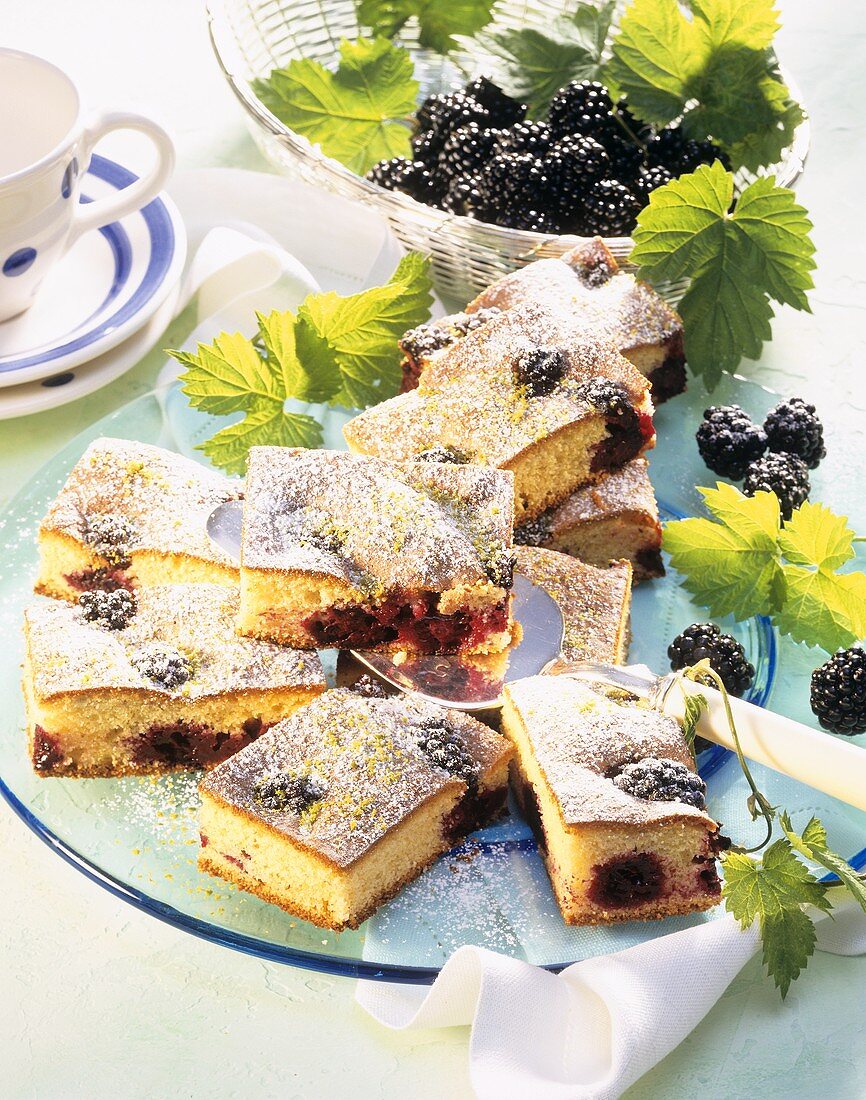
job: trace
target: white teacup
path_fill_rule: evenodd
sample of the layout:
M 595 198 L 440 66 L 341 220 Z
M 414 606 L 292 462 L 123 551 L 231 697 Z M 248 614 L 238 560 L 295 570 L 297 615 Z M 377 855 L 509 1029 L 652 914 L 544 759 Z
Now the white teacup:
M 56 66 L 40 58 L 10 49 L 0 49 L 0 323 L 29 308 L 46 273 L 83 233 L 108 224 L 148 204 L 161 190 L 174 167 L 174 148 L 162 127 L 140 115 L 123 112 L 104 112 L 83 117 L 79 93 L 70 78 Z M 147 175 L 116 194 L 87 204 L 79 204 L 80 185 L 96 145 L 110 131 L 129 128 L 147 134 L 157 149 L 157 163 Z

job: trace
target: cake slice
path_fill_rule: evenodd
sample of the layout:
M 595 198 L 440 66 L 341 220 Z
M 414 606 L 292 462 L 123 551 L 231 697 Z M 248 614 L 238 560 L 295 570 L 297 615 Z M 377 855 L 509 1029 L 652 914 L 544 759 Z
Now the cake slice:
M 145 587 L 132 594 L 124 589 L 83 593 L 79 606 L 52 600 L 40 601 L 25 611 L 24 687 L 30 754 L 34 769 L 42 776 L 107 777 L 206 766 L 222 761 L 325 688 L 324 675 L 318 656 L 239 637 L 234 628 L 239 603 L 237 588 L 204 583 Z
M 243 633 L 301 647 L 378 648 L 415 653 L 500 651 L 511 637 L 513 485 L 511 475 L 481 467 L 418 461 L 402 465 L 342 452 L 263 447 L 250 450 L 245 499 L 242 543 L 240 629 Z
M 324 928 L 355 928 L 462 837 L 493 819 L 505 809 L 511 744 L 469 716 L 405 697 L 387 698 L 336 688 L 298 711 L 253 744 L 210 772 L 201 783 L 201 868 Z
M 358 415 L 343 428 L 350 450 L 399 462 L 424 453 L 512 470 L 515 480 L 515 508 L 518 524 L 533 518 L 569 497 L 577 488 L 617 469 L 655 443 L 647 380 L 610 345 L 577 332 L 565 312 L 553 313 L 538 305 L 524 305 L 497 315 L 442 352 L 433 370 L 426 373 L 418 389 L 397 396 Z
M 237 586 L 237 565 L 210 540 L 206 526 L 207 518 L 217 505 L 240 497 L 240 485 L 180 455 L 152 445 L 102 437 L 92 442 L 71 472 L 39 528 L 40 564 L 36 592 L 73 601 L 82 591 L 144 585 L 203 581 Z
M 726 843 L 705 808 L 705 789 L 679 726 L 674 719 L 566 676 L 538 676 L 506 686 L 501 728 L 516 746 L 512 780 L 519 807 L 535 833 L 563 918 L 571 924 L 596 924 L 638 919 L 653 919 L 707 909 L 720 901 L 720 884 L 715 859 Z
M 565 311 L 585 333 L 608 340 L 649 379 L 656 405 L 685 389 L 685 366 L 682 321 L 650 285 L 619 269 L 618 264 L 600 238 L 593 238 L 557 258 L 539 259 L 496 281 L 467 306 L 465 312 L 431 322 L 407 333 L 399 343 L 403 352 L 403 389 L 412 389 L 443 356 L 443 350 L 485 324 L 495 314 L 529 303 L 540 303 Z
M 630 617 L 632 570 L 628 561 L 613 562 L 606 568 L 598 568 L 558 552 L 541 548 L 522 546 L 517 548 L 515 574 L 523 576 L 546 590 L 559 606 L 563 616 L 564 630 L 562 657 L 568 661 L 590 661 L 609 664 L 622 664 L 626 661 L 630 637 Z
M 632 564 L 635 582 L 664 575 L 664 567 L 661 556 L 662 532 L 655 495 L 649 477 L 646 459 L 637 458 L 591 485 L 581 488 L 552 510 L 515 529 L 514 539 L 517 544 L 544 546 L 572 555 L 594 565 L 605 566 L 614 559 L 628 559 Z

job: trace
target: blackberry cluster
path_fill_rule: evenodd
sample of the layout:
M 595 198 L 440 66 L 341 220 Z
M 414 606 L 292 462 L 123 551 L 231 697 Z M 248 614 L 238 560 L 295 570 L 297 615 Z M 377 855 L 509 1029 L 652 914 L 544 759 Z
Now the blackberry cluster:
M 458 464 L 466 464 L 469 460 L 468 456 L 462 451 L 449 445 L 441 444 L 437 444 L 420 453 L 415 456 L 417 460 L 441 463 Z
M 430 718 L 422 721 L 419 725 L 418 746 L 433 765 L 463 780 L 472 791 L 477 787 L 477 768 L 463 742 L 444 719 Z
M 411 159 L 398 157 L 376 164 L 366 178 L 388 189 L 407 193 L 417 200 L 453 213 L 511 228 L 544 232 L 612 236 L 629 234 L 652 191 L 677 176 L 718 159 L 727 166 L 725 154 L 711 142 L 690 141 L 677 125 L 656 131 L 637 122 L 624 100 L 614 104 L 606 87 L 595 81 L 574 81 L 557 91 L 550 104 L 546 119 L 527 120 L 527 106 L 510 97 L 486 77 L 479 77 L 458 91 L 429 96 L 417 111 Z
M 513 586 L 514 572 L 516 563 L 514 551 L 506 547 L 502 547 L 491 552 L 485 563 L 485 572 L 492 584 L 502 588 L 509 589 Z
M 102 513 L 89 516 L 86 520 L 82 536 L 84 542 L 112 565 L 120 565 L 126 561 L 130 547 L 138 533 L 133 523 L 122 515 L 111 513 Z
M 266 808 L 280 812 L 289 812 L 300 814 L 326 795 L 327 787 L 323 781 L 312 775 L 294 775 L 290 773 L 282 773 L 258 780 L 254 786 L 254 799 Z
M 189 680 L 192 674 L 192 667 L 187 657 L 172 647 L 157 643 L 153 643 L 146 646 L 137 654 L 132 657 L 132 664 L 143 677 L 150 680 L 157 685 L 167 690 L 173 690 L 181 686 Z
M 79 597 L 78 602 L 85 620 L 110 630 L 120 630 L 126 627 L 136 612 L 136 600 L 131 592 L 122 587 L 109 591 L 98 589 L 82 593 Z
M 356 694 L 365 698 L 383 698 L 387 697 L 388 693 L 385 686 L 381 681 L 370 675 L 365 673 L 352 685 L 351 690 Z
M 628 764 L 612 779 L 618 788 L 635 797 L 651 801 L 680 801 L 702 810 L 706 808 L 706 787 L 700 776 L 682 764 L 672 760 L 648 757 L 639 761 Z
M 518 385 L 524 386 L 531 397 L 540 397 L 550 394 L 563 377 L 567 366 L 567 358 L 564 349 L 556 347 L 552 348 L 533 347 L 525 350 L 518 355 L 514 364 L 515 377 Z
M 811 489 L 808 469 L 816 467 L 826 454 L 823 437 L 823 427 L 813 407 L 797 396 L 778 404 L 767 416 L 762 426 L 756 425 L 738 405 L 708 408 L 696 434 L 698 449 L 707 466 L 719 475 L 743 481 L 743 492 L 751 497 L 760 491 L 771 491 L 777 495 L 783 520 L 790 519 L 794 510 L 807 500 Z
M 543 514 L 516 527 L 513 535 L 515 545 L 532 546 L 536 547 L 543 546 L 550 536 L 550 522 L 547 514 Z
M 703 660 L 708 660 L 711 667 L 718 675 L 731 695 L 742 696 L 749 688 L 754 680 L 755 669 L 747 659 L 744 648 L 734 637 L 722 633 L 717 624 L 707 622 L 690 625 L 672 641 L 668 649 L 671 669 L 677 671 L 694 665 Z
M 837 653 L 811 674 L 810 699 L 811 708 L 823 728 L 847 736 L 866 732 L 866 653 L 861 647 L 854 647 Z

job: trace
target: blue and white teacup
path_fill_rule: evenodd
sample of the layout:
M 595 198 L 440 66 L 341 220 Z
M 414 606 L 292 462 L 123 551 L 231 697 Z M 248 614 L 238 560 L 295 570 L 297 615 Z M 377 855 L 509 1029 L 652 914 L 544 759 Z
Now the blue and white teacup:
M 125 112 L 102 112 L 84 117 L 77 88 L 64 72 L 44 59 L 11 49 L 0 49 L 0 323 L 29 308 L 47 272 L 83 233 L 108 224 L 148 204 L 164 186 L 174 166 L 174 148 L 163 128 L 143 116 Z M 149 173 L 117 194 L 85 204 L 79 204 L 80 185 L 95 146 L 109 132 L 124 129 L 142 131 L 156 146 L 156 163 Z

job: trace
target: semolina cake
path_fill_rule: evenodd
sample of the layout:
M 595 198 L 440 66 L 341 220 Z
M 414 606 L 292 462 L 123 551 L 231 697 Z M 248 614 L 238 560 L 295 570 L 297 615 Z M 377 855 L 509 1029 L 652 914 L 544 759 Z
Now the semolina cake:
M 359 925 L 432 862 L 470 832 L 488 823 L 505 810 L 511 743 L 471 717 L 409 697 L 387 697 L 370 681 L 359 692 L 339 688 L 327 692 L 209 773 L 202 782 L 200 867 L 318 926 L 338 930 Z
M 513 482 L 511 474 L 483 467 L 424 461 L 399 464 L 345 452 L 259 447 L 250 450 L 243 519 L 239 629 L 246 634 L 302 647 L 400 650 L 407 653 L 496 652 L 506 647 L 511 637 Z
M 621 696 L 611 695 L 567 675 L 531 677 L 506 686 L 501 729 L 515 744 L 512 783 L 519 808 L 535 832 L 562 915 L 569 924 L 592 924 L 661 918 L 710 908 L 721 899 L 715 856 L 727 845 L 706 810 L 705 788 L 677 721 Z
M 208 538 L 206 520 L 217 505 L 240 497 L 240 484 L 164 448 L 119 439 L 101 438 L 91 443 L 71 472 L 39 528 L 40 566 L 35 590 L 42 594 L 75 601 L 81 591 L 171 583 L 207 582 L 237 586 L 237 565 Z
M 238 636 L 234 628 L 239 603 L 237 588 L 203 583 L 149 586 L 132 593 L 125 589 L 83 593 L 77 606 L 64 601 L 42 600 L 25 610 L 24 687 L 30 755 L 35 771 L 42 776 L 106 777 L 208 766 L 223 760 L 326 688 L 318 654 L 306 653 Z

